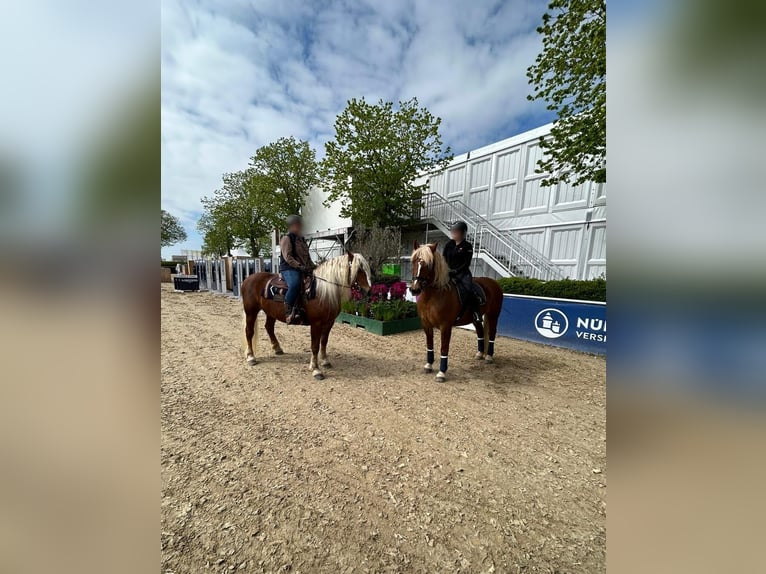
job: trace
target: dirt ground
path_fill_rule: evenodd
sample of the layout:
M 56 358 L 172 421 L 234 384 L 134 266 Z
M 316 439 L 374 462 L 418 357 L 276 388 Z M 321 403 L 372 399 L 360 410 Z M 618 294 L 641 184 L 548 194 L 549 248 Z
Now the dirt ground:
M 310 357 L 308 328 L 276 325 L 285 356 L 273 356 L 260 316 L 257 366 L 246 365 L 242 344 L 240 301 L 211 293 L 176 293 L 165 283 L 161 292 L 162 320 L 162 569 L 163 573 L 226 572 L 419 572 L 540 572 L 605 572 L 606 445 L 605 434 L 605 359 L 498 336 L 495 365 L 474 362 L 475 335 L 460 329 L 453 335 L 447 383 L 436 383 L 431 375 L 421 374 L 425 344 L 422 331 L 382 337 L 346 325 L 333 327 L 327 351 L 333 365 L 322 382 L 313 381 L 308 366 Z

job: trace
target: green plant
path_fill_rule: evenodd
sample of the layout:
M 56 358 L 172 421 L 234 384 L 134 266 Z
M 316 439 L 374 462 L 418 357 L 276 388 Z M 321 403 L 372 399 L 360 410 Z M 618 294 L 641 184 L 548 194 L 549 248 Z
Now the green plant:
M 161 267 L 166 267 L 175 270 L 175 269 L 179 262 L 174 261 L 161 261 Z M 186 264 L 185 262 L 180 262 L 182 266 Z
M 553 281 L 544 281 L 536 279 L 511 277 L 499 279 L 498 282 L 504 293 L 535 296 L 593 301 L 606 301 L 606 280 L 602 278 L 587 280 L 574 280 L 568 279 Z
M 526 73 L 534 92 L 527 99 L 546 101 L 547 109 L 558 114 L 549 135 L 539 143 L 545 153 L 542 159 L 538 160 L 536 172 L 548 174 L 541 185 L 552 185 L 560 181 L 572 181 L 574 185 L 589 181 L 600 183 L 606 182 L 606 0 L 551 0 L 537 30 L 542 36 L 543 49 Z
M 344 313 L 366 317 L 381 321 L 391 321 L 409 318 L 417 316 L 417 305 L 412 302 L 404 300 L 389 300 L 370 303 L 366 301 L 347 301 L 343 303 L 341 308 Z
M 366 227 L 397 227 L 412 220 L 412 204 L 421 198 L 423 186 L 415 183 L 419 174 L 444 169 L 452 157 L 451 148 L 443 146 L 440 131 L 441 119 L 433 115 L 414 98 L 395 104 L 381 100 L 374 105 L 363 98 L 349 100 L 345 109 L 336 117 L 334 138 L 325 144 L 325 157 L 319 166 L 323 186 L 329 193 L 325 205 L 337 201 L 341 203 L 341 216 L 350 218 L 355 222 Z
M 161 246 L 165 247 L 187 240 L 187 235 L 178 218 L 174 216 L 165 210 L 161 210 Z

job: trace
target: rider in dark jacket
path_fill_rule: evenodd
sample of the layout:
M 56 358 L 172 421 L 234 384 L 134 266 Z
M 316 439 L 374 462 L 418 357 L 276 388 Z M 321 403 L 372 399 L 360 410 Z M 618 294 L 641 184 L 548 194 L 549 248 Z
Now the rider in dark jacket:
M 280 260 L 279 271 L 288 285 L 288 290 L 285 297 L 285 309 L 286 323 L 293 323 L 299 310 L 300 292 L 303 275 L 311 273 L 316 266 L 311 259 L 308 246 L 302 235 L 302 218 L 297 215 L 292 215 L 287 218 L 288 234 L 284 235 L 280 241 Z
M 450 269 L 450 275 L 460 287 L 465 298 L 464 307 L 472 310 L 474 321 L 482 321 L 479 309 L 480 305 L 473 287 L 473 281 L 470 267 L 473 257 L 473 247 L 465 238 L 468 226 L 462 221 L 457 221 L 450 228 L 452 238 L 444 247 L 443 254 Z

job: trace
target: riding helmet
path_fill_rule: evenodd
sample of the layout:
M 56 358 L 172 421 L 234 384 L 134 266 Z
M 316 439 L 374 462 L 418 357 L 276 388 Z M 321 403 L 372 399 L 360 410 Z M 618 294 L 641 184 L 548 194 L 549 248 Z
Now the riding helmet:
M 302 225 L 302 220 L 301 216 L 293 214 L 293 215 L 288 216 L 286 220 L 286 225 L 289 227 L 296 223 L 301 223 Z
M 467 229 L 467 224 L 463 221 L 456 221 L 451 225 L 450 229 L 453 230 L 458 230 L 464 233 L 466 233 L 468 228 Z

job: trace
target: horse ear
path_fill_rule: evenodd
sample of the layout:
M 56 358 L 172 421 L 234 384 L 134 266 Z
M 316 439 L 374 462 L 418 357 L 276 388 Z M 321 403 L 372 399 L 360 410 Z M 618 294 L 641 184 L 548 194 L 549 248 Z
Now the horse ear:
M 354 257 L 353 253 L 349 250 L 346 251 L 349 261 L 352 261 Z
M 420 246 L 419 242 L 416 239 L 413 243 L 413 250 L 417 250 Z
M 433 253 L 434 252 L 435 252 L 438 246 L 438 241 L 430 244 L 429 243 L 429 247 Z

